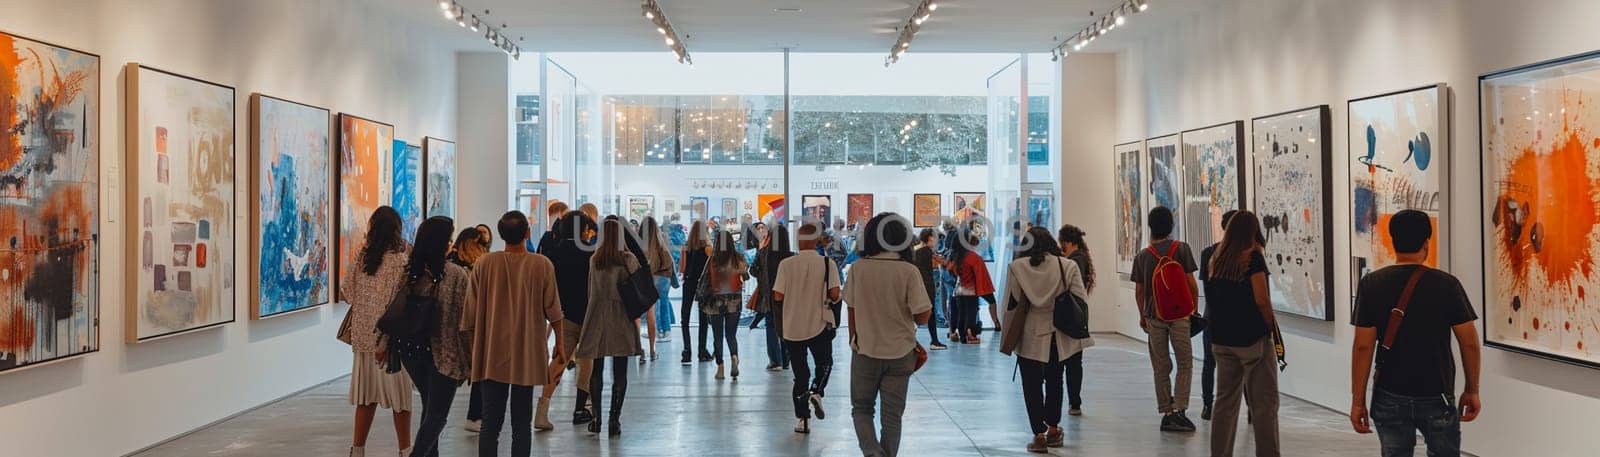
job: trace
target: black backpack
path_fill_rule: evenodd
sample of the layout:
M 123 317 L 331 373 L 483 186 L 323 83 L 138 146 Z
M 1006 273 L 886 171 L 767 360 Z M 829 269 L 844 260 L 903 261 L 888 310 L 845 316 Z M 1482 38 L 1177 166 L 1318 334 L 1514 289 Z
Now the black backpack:
M 378 321 L 377 326 L 380 331 L 391 338 L 425 344 L 437 333 L 440 319 L 440 306 L 437 296 L 437 282 L 425 275 L 410 280 L 403 291 L 397 294 Z M 418 293 L 419 280 L 426 281 L 424 293 Z
M 1075 339 L 1089 338 L 1090 334 L 1087 325 L 1087 303 L 1071 291 L 1066 280 L 1064 269 L 1057 260 L 1061 275 L 1064 291 L 1056 296 L 1053 314 L 1053 324 L 1056 329 Z

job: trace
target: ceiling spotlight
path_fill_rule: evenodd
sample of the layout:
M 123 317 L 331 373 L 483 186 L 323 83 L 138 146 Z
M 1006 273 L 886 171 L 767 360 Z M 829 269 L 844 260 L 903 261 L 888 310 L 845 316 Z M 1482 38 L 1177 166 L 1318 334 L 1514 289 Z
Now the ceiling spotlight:
M 463 15 L 459 15 L 456 17 L 458 26 L 462 27 L 466 27 L 467 23 L 464 16 Z
M 661 27 L 657 27 L 656 29 L 660 34 L 664 35 L 667 33 L 665 29 Z
M 1114 25 L 1119 26 L 1124 25 L 1126 22 L 1126 17 L 1124 16 L 1118 15 L 1114 21 Z
M 904 49 L 909 47 L 910 43 L 908 42 L 902 42 L 900 46 L 900 48 Z
M 1148 1 L 1141 1 L 1140 3 L 1139 1 L 1138 11 L 1142 12 L 1147 10 L 1149 6 Z
M 928 11 L 933 11 L 937 10 L 938 6 L 938 2 L 930 2 L 927 7 Z
M 644 12 L 644 16 L 648 19 L 652 19 L 652 21 L 655 17 L 655 16 L 653 12 L 647 9 Z
M 480 31 L 480 22 L 477 16 L 473 15 L 469 29 L 475 32 Z
M 677 43 L 671 37 L 667 37 L 666 39 L 665 37 L 665 43 L 670 46 L 674 45 Z
M 442 0 L 438 3 L 439 5 L 441 10 L 446 10 L 450 9 L 450 2 L 447 0 Z

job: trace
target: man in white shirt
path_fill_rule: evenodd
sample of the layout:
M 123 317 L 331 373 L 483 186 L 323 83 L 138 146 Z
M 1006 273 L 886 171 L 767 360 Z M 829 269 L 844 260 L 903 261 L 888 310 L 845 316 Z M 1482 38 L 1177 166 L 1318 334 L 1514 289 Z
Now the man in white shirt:
M 806 223 L 799 228 L 799 254 L 780 263 L 773 289 L 774 299 L 782 302 L 782 334 L 783 344 L 794 372 L 793 401 L 798 422 L 794 430 L 798 433 L 809 433 L 809 420 L 814 408 L 816 419 L 826 419 L 822 401 L 833 365 L 832 344 L 838 325 L 832 306 L 839 301 L 841 283 L 837 264 L 817 252 L 816 247 L 820 226 Z M 814 377 L 808 366 L 806 352 L 809 351 L 816 364 Z
M 851 370 L 852 415 L 862 455 L 873 457 L 892 457 L 898 454 L 902 415 L 904 411 L 910 376 L 914 373 L 918 356 L 917 325 L 926 323 L 931 314 L 932 307 L 923 285 L 920 272 L 910 260 L 911 247 L 910 224 L 896 213 L 885 213 L 870 219 L 861 235 L 863 259 L 852 264 L 843 296 L 849 307 L 849 329 L 851 346 L 854 352 Z M 873 422 L 875 404 L 882 395 L 881 437 Z

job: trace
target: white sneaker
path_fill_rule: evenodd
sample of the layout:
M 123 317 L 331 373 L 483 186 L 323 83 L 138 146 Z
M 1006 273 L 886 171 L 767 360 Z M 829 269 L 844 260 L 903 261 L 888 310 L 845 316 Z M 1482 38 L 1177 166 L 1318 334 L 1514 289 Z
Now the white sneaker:
M 810 431 L 808 421 L 807 419 L 799 419 L 794 429 L 795 433 L 808 434 Z
M 658 334 L 657 341 L 658 343 L 665 342 L 672 342 L 672 337 L 668 334 Z
M 464 423 L 464 428 L 466 431 L 476 433 L 481 432 L 481 420 L 469 420 Z
M 820 394 L 814 393 L 810 393 L 809 402 L 812 407 L 813 415 L 819 420 L 825 419 L 825 412 L 822 405 L 823 398 Z

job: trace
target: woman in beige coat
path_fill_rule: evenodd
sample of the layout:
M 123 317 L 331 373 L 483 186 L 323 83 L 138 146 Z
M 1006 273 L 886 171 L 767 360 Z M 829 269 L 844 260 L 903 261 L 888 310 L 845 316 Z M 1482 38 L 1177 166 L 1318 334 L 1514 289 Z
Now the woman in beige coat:
M 349 394 L 349 402 L 356 407 L 354 435 L 349 455 L 353 457 L 364 457 L 367 436 L 379 406 L 391 409 L 401 456 L 410 453 L 410 419 L 412 383 L 404 371 L 389 372 L 383 367 L 390 362 L 387 340 L 377 329 L 377 322 L 405 283 L 408 243 L 402 239 L 400 218 L 395 209 L 382 205 L 371 216 L 365 238 L 355 264 L 346 266 L 340 294 L 349 305 L 350 337 L 354 358 Z
M 1064 434 L 1059 426 L 1062 413 L 1064 361 L 1093 344 L 1092 338 L 1074 339 L 1054 326 L 1055 298 L 1064 292 L 1086 299 L 1087 294 L 1076 263 L 1062 256 L 1058 245 L 1049 230 L 1035 226 L 1026 233 L 1022 250 L 1008 268 L 1008 280 L 1002 299 L 1007 307 L 1001 352 L 1017 356 L 1023 384 L 1022 388 L 1029 422 L 1034 438 L 1027 446 L 1028 452 L 1047 453 L 1050 447 L 1064 446 Z

